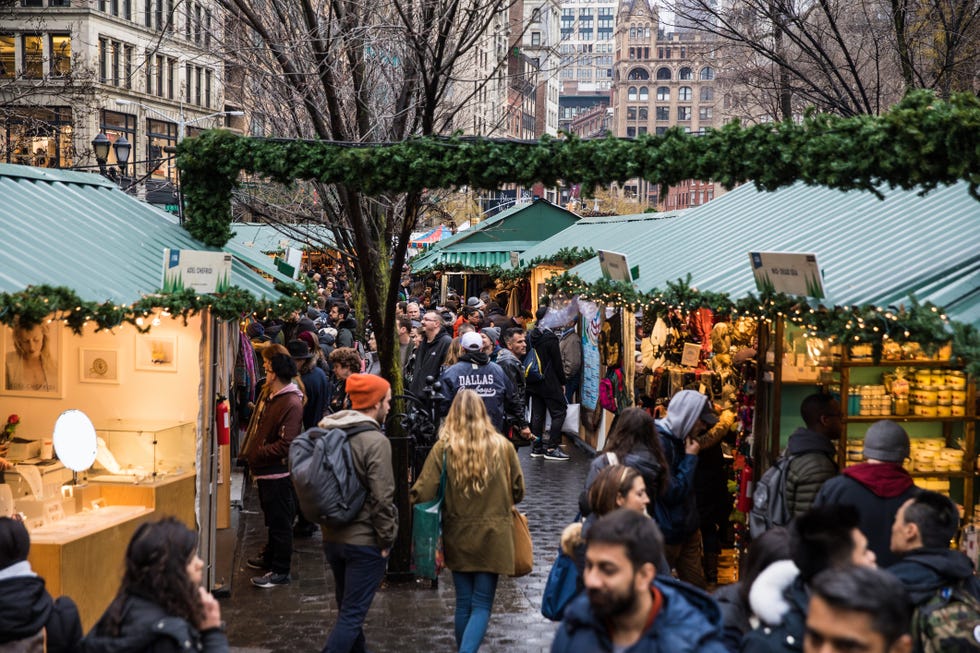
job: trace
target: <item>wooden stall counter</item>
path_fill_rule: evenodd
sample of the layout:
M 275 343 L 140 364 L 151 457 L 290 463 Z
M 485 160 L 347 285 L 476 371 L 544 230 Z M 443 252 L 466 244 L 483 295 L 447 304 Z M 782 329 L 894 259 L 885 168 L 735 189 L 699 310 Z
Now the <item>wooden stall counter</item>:
M 163 477 L 155 480 L 137 483 L 129 482 L 116 482 L 105 480 L 106 476 L 89 479 L 90 492 L 96 492 L 109 505 L 139 505 L 153 509 L 155 519 L 171 516 L 175 517 L 193 530 L 197 530 L 195 509 L 196 474 L 192 471 Z
M 44 578 L 51 596 L 67 595 L 76 601 L 85 633 L 93 626 L 115 595 L 122 577 L 125 550 L 136 528 L 142 523 L 152 518 L 153 510 L 145 506 L 117 505 L 68 516 L 61 520 L 32 530 L 29 560 L 34 571 Z

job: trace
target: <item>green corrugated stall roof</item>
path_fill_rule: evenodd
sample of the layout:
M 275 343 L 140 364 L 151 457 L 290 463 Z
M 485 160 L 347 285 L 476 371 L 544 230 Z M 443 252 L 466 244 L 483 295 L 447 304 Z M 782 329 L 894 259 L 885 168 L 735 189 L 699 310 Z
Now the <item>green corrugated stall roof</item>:
M 288 247 L 303 249 L 333 249 L 335 241 L 332 233 L 327 226 L 319 224 L 290 224 L 274 225 L 262 223 L 232 223 L 231 228 L 234 233 L 230 243 L 235 243 L 246 249 L 250 249 L 261 253 L 277 252 Z
M 629 238 L 622 238 L 619 246 L 608 248 L 626 254 L 630 266 L 639 266 L 638 289 L 665 288 L 667 282 L 692 274 L 691 286 L 741 297 L 756 291 L 748 253 L 752 251 L 800 252 L 815 253 L 823 273 L 827 304 L 846 305 L 868 303 L 884 306 L 908 301 L 909 294 L 945 307 L 950 318 L 980 326 L 980 202 L 969 195 L 967 182 L 941 186 L 922 196 L 916 191 L 881 188 L 884 201 L 867 191 L 842 191 L 800 183 L 772 192 L 757 191 L 751 183 L 740 187 L 704 205 L 662 220 L 637 220 Z M 595 257 L 571 270 L 589 282 L 602 276 Z
M 500 213 L 470 229 L 443 240 L 431 248 L 413 258 L 410 263 L 412 270 L 417 272 L 441 264 L 457 264 L 473 268 L 497 265 L 506 268 L 510 265 L 510 253 L 523 251 L 575 223 L 580 218 L 576 214 L 544 200 L 538 200 L 528 204 L 519 205 Z
M 5 245 L 0 249 L 0 292 L 20 292 L 30 285 L 46 284 L 71 287 L 81 298 L 89 301 L 131 304 L 145 294 L 157 292 L 162 285 L 163 249 L 171 248 L 219 251 L 196 240 L 177 223 L 175 217 L 125 193 L 112 182 L 96 174 L 0 163 L 0 231 Z M 281 296 L 266 279 L 235 257 L 232 267 L 232 283 L 260 298 L 276 299 Z

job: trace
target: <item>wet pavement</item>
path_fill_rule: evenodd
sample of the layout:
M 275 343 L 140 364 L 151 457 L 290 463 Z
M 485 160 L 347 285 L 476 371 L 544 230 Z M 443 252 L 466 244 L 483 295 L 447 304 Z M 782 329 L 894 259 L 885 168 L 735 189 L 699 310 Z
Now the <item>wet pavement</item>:
M 266 537 L 255 488 L 246 489 L 243 509 L 238 518 L 239 544 L 236 548 L 230 597 L 221 599 L 222 615 L 227 624 L 232 651 L 255 653 L 268 651 L 298 653 L 321 650 L 337 614 L 333 593 L 333 577 L 323 557 L 319 532 L 310 539 L 295 539 L 291 585 L 263 590 L 251 586 L 249 578 L 259 573 L 244 566 L 245 558 L 256 555 Z M 529 448 L 522 448 L 518 454 L 525 474 L 526 497 L 519 507 L 527 513 L 534 544 L 535 571 L 523 578 L 500 578 L 490 624 L 481 651 L 548 652 L 557 625 L 540 615 L 541 595 L 564 527 L 573 520 L 591 456 L 570 443 L 565 445 L 571 459 L 565 463 L 529 458 Z M 434 653 L 454 650 L 453 626 L 454 596 L 451 573 L 444 569 L 437 589 L 421 588 L 412 583 L 384 586 L 376 595 L 364 628 L 368 647 L 374 653 L 421 651 Z

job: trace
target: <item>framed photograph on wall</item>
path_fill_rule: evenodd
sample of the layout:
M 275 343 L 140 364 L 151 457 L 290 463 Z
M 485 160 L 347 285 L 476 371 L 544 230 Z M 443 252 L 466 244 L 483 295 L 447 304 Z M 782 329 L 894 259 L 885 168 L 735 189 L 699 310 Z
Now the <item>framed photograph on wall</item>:
M 102 383 L 119 384 L 118 353 L 113 350 L 91 349 L 80 349 L 80 364 L 79 371 L 80 381 L 86 383 Z
M 46 322 L 29 327 L 15 326 L 0 326 L 0 360 L 3 366 L 2 377 L 0 384 L 0 394 L 6 395 L 45 398 L 62 398 L 64 390 L 62 375 L 62 327 L 60 322 L 50 323 Z
M 177 372 L 177 336 L 157 335 L 151 334 L 138 334 L 136 338 L 135 359 L 135 369 L 145 371 Z

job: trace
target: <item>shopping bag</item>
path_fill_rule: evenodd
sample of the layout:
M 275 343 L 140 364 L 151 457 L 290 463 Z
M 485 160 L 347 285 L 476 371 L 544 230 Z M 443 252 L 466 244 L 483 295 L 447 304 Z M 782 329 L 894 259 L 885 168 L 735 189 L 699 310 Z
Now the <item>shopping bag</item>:
M 567 405 L 566 414 L 562 428 L 562 432 L 576 436 L 579 434 L 580 412 L 580 404 L 576 403 L 571 403 Z
M 574 599 L 578 592 L 578 571 L 572 558 L 564 553 L 559 546 L 558 555 L 553 564 L 546 582 L 542 600 L 541 613 L 548 619 L 554 621 L 562 620 L 567 605 Z
M 515 568 L 513 577 L 525 576 L 531 573 L 533 566 L 533 545 L 526 515 L 518 511 L 516 506 L 512 506 L 512 513 Z
M 419 578 L 437 579 L 444 565 L 444 554 L 442 534 L 442 511 L 446 479 L 446 455 L 443 451 L 443 465 L 440 477 L 439 491 L 433 500 L 417 504 L 413 508 L 412 539 L 412 559 L 411 570 Z

